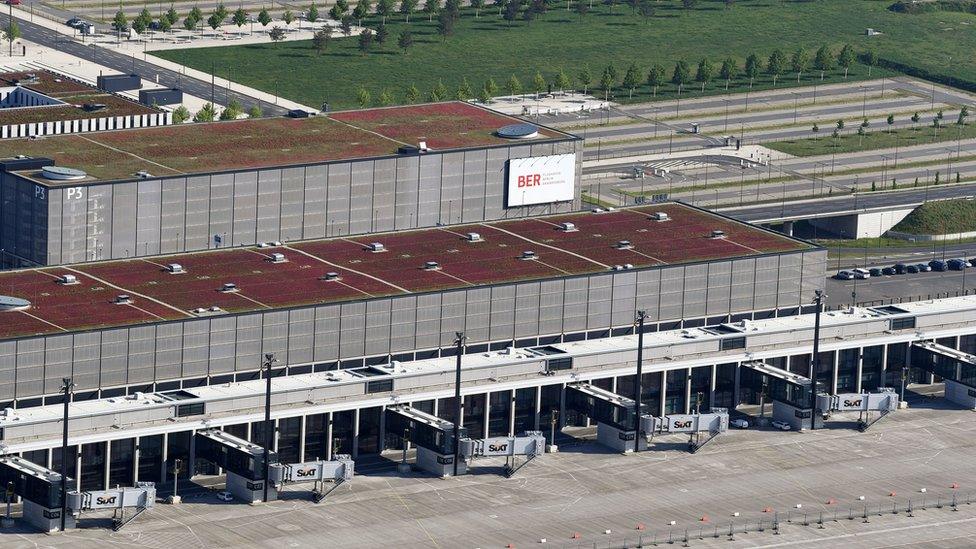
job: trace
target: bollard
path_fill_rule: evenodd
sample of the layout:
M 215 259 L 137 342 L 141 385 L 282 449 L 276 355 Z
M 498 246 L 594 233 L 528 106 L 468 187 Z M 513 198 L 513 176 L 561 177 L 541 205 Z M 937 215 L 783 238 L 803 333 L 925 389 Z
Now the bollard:
M 719 535 L 718 531 L 718 527 L 717 524 L 714 528 L 714 533 L 713 537 L 714 539 L 718 539 Z
M 684 532 L 683 547 L 689 547 L 689 540 L 688 531 L 686 528 Z
M 852 507 L 849 507 L 849 513 L 848 520 L 853 520 L 854 516 L 853 512 Z
M 729 525 L 729 532 L 728 537 L 729 541 L 734 541 L 734 530 L 733 521 L 730 520 Z
M 805 526 L 809 526 L 808 514 L 806 513 L 804 513 L 804 518 L 803 525 Z
M 818 529 L 824 529 L 823 523 L 824 525 L 823 518 L 823 512 L 821 511 L 819 516 L 818 523 Z
M 774 517 L 773 527 L 774 533 L 774 535 L 778 535 L 780 534 L 779 529 L 779 523 L 778 518 Z
M 926 499 L 923 495 L 921 506 L 922 511 L 923 510 L 926 510 Z
M 862 523 L 869 523 L 869 520 L 867 511 L 867 507 L 865 504 L 863 507 Z
M 911 499 L 908 500 L 907 515 L 909 517 L 914 517 L 913 511 L 913 507 Z
M 958 511 L 957 504 L 957 497 L 955 492 L 954 491 L 952 495 L 951 509 L 953 512 Z
M 700 526 L 699 531 L 698 539 L 701 540 L 705 539 L 704 538 L 703 533 L 703 526 Z
M 761 518 L 759 521 L 758 527 L 758 531 L 760 532 L 764 532 L 764 522 Z
M 941 495 L 938 499 L 937 497 L 937 503 L 936 507 L 939 509 L 943 508 L 942 507 L 941 499 Z

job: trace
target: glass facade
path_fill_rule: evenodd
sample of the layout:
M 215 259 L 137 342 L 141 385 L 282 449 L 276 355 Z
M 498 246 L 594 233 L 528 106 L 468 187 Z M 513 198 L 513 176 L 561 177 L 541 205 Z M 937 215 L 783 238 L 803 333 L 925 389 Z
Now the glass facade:
M 109 487 L 122 486 L 133 486 L 135 477 L 135 439 L 111 440 L 110 447 L 109 482 Z
M 153 435 L 138 438 L 139 461 L 138 466 L 138 481 L 149 482 L 161 482 L 163 478 L 163 435 Z
M 794 355 L 790 357 L 789 368 L 790 372 L 804 377 L 811 378 L 811 354 L 803 354 L 799 355 Z
M 514 434 L 519 435 L 527 431 L 535 430 L 536 412 L 535 408 L 537 389 L 533 388 L 521 388 L 515 390 L 514 415 Z
M 491 392 L 489 399 L 489 414 L 488 437 L 509 435 L 511 418 L 512 391 Z
M 736 367 L 736 363 L 717 364 L 716 369 L 714 406 L 727 408 L 731 410 L 738 404 L 734 398 L 735 375 Z
M 885 363 L 886 372 L 885 377 L 886 381 L 886 385 L 893 387 L 901 387 L 901 382 L 902 370 L 907 364 L 908 343 L 897 343 L 888 345 Z M 914 367 L 914 371 L 922 371 Z
M 467 430 L 469 438 L 485 438 L 485 428 L 486 398 L 484 393 L 464 396 L 463 425 Z
M 691 395 L 690 410 L 694 412 L 696 405 L 701 412 L 708 412 L 711 408 L 711 402 L 710 398 L 711 388 L 712 366 L 693 367 L 691 378 Z
M 884 349 L 882 345 L 866 347 L 863 349 L 862 360 L 861 387 L 861 391 L 865 391 L 870 392 L 878 390 L 882 385 L 883 379 L 883 355 Z
M 442 398 L 437 400 L 437 417 L 444 420 L 454 422 L 456 413 L 456 399 L 452 396 L 447 398 Z
M 835 390 L 836 393 L 848 393 L 857 391 L 857 374 L 859 354 L 860 350 L 856 348 L 854 349 L 844 349 L 840 351 L 837 369 L 837 386 Z
M 295 417 L 293 418 L 283 418 L 278 421 L 278 446 L 277 451 L 279 456 L 279 460 L 283 463 L 298 463 L 300 459 L 301 427 L 301 417 Z
M 355 411 L 352 410 L 332 412 L 332 436 L 333 440 L 332 449 L 333 455 L 338 454 L 351 454 L 353 449 L 353 438 Z
M 307 415 L 306 420 L 304 440 L 305 460 L 309 461 L 329 458 L 327 454 L 328 443 L 327 439 L 328 435 L 327 431 L 329 418 L 329 413 Z
M 666 379 L 666 391 L 665 414 L 681 413 L 685 413 L 685 396 L 688 372 L 684 369 L 668 371 Z
M 178 474 L 180 479 L 190 478 L 190 473 L 189 454 L 191 437 L 192 433 L 188 431 L 187 432 L 173 433 L 168 434 L 167 439 L 167 478 L 171 478 L 178 461 L 179 460 Z
M 562 385 L 549 385 L 541 387 L 540 396 L 540 404 L 538 412 L 539 428 L 544 432 L 548 442 L 552 443 L 552 424 L 553 414 L 555 414 L 557 423 L 555 429 L 557 438 L 560 434 L 560 422 L 563 421 L 559 418 L 561 405 Z
M 97 442 L 99 443 L 84 444 L 81 448 L 81 464 L 82 470 L 80 487 L 82 491 L 101 490 L 105 489 L 105 474 L 106 442 Z
M 660 415 L 661 401 L 661 391 L 664 373 L 661 372 L 642 373 L 642 406 L 646 408 L 650 414 L 656 416 Z
M 815 379 L 819 384 L 817 388 L 820 392 L 836 393 L 833 382 L 834 359 L 835 351 L 819 352 L 819 362 L 815 366 Z
M 67 461 L 67 475 L 71 478 L 77 479 L 77 463 L 76 458 L 78 450 L 78 446 L 69 446 L 67 449 L 68 460 Z M 60 446 L 52 449 L 51 454 L 51 469 L 57 472 L 61 472 L 62 461 L 61 458 L 62 450 Z

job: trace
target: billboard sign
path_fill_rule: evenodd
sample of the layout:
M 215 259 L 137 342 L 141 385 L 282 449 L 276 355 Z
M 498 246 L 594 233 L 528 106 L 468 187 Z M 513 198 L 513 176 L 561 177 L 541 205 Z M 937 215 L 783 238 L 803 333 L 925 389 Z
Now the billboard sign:
M 514 159 L 509 160 L 507 184 L 506 206 L 511 207 L 541 204 L 573 200 L 575 194 L 574 189 L 576 165 L 576 153 L 564 154 Z

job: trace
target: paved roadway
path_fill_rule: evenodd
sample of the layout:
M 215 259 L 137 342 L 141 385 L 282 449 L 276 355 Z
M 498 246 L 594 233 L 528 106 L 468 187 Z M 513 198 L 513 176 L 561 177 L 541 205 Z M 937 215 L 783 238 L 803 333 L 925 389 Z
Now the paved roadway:
M 976 504 L 965 505 L 967 498 L 976 497 L 976 459 L 976 426 L 971 413 L 948 406 L 944 400 L 909 391 L 910 409 L 892 414 L 864 433 L 851 428 L 856 415 L 836 414 L 826 429 L 801 433 L 751 429 L 725 433 L 695 454 L 685 452 L 685 437 L 656 437 L 654 450 L 626 456 L 607 452 L 591 442 L 562 445 L 558 454 L 547 454 L 526 465 L 512 479 L 498 475 L 502 459 L 478 460 L 476 473 L 456 479 L 436 479 L 418 473 L 405 478 L 388 471 L 361 475 L 341 486 L 319 506 L 308 501 L 307 487 L 289 486 L 282 501 L 258 506 L 218 502 L 213 495 L 187 498 L 181 506 L 158 505 L 115 534 L 104 527 L 110 512 L 90 513 L 83 518 L 89 527 L 54 536 L 32 533 L 20 527 L 0 532 L 0 543 L 5 549 L 133 547 L 197 549 L 208 548 L 486 548 L 543 546 L 565 549 L 635 546 L 640 535 L 645 545 L 666 543 L 670 530 L 680 547 L 687 528 L 690 548 L 779 546 L 806 549 L 841 546 L 855 548 L 903 546 L 968 547 L 976 546 Z M 748 525 L 752 532 L 736 535 L 734 545 L 726 539 L 730 520 L 738 528 Z M 958 512 L 949 507 L 953 482 L 960 482 Z M 775 515 L 782 523 L 777 535 L 769 525 Z M 914 517 L 903 511 L 911 498 Z M 891 504 L 899 505 L 903 512 L 891 514 Z M 757 532 L 759 519 L 764 521 L 764 532 Z M 824 512 L 823 528 L 815 523 Z
M 885 275 L 864 280 L 840 280 L 828 278 L 825 289 L 828 296 L 825 304 L 829 307 L 848 306 L 855 298 L 857 303 L 876 305 L 882 303 L 917 300 L 948 296 L 962 295 L 964 291 L 970 294 L 976 291 L 976 269 L 969 268 L 966 272 L 960 271 L 933 272 L 898 275 Z M 912 263 L 927 262 L 933 257 L 932 253 L 923 253 L 919 255 L 900 258 L 892 258 L 889 262 L 869 261 L 871 265 L 891 265 L 899 262 Z M 941 249 L 935 254 L 936 258 L 942 258 Z M 827 272 L 832 275 L 836 271 L 832 269 Z M 946 255 L 951 258 L 957 255 Z
M 105 48 L 79 43 L 55 31 L 42 26 L 18 19 L 23 38 L 81 58 L 92 60 L 103 66 L 125 73 L 135 72 L 147 80 L 155 80 L 155 75 L 159 77 L 158 81 L 162 86 L 181 88 L 187 94 L 206 99 L 211 97 L 211 83 L 181 74 L 138 59 L 137 57 L 122 54 Z M 231 99 L 237 99 L 245 109 L 255 104 L 259 104 L 265 115 L 282 115 L 288 112 L 285 108 L 233 91 L 217 88 L 214 94 L 217 103 L 225 103 Z M 8 15 L 0 13 L 0 26 L 8 26 Z

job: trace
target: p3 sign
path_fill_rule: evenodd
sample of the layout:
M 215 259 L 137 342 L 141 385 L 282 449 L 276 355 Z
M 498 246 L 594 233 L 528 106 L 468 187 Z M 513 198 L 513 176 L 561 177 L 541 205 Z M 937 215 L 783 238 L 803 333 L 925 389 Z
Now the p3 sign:
M 542 204 L 573 200 L 575 193 L 576 157 L 575 153 L 514 159 L 509 160 L 506 207 Z

